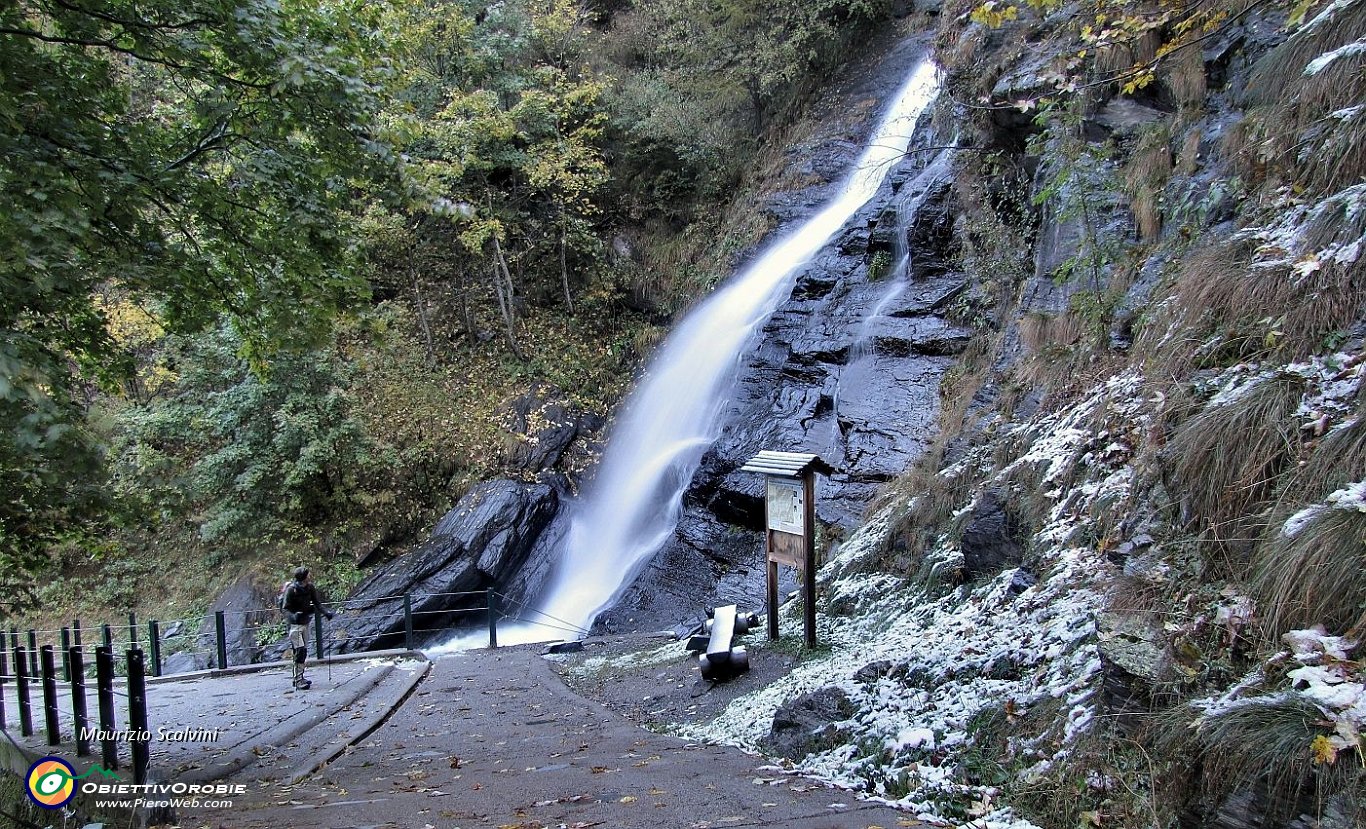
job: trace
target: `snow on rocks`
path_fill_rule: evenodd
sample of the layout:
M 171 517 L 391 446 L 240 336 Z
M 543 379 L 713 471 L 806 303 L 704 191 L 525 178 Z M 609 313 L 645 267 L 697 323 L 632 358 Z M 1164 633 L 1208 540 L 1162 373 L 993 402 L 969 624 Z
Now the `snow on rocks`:
M 944 803 L 972 804 L 968 811 L 991 827 L 1026 829 L 1030 824 L 991 804 L 995 788 L 967 783 L 971 751 L 983 720 L 1015 720 L 1038 708 L 1045 732 L 1011 739 L 1021 766 L 1037 767 L 1059 759 L 1095 723 L 1102 671 L 1096 624 L 1114 568 L 1089 533 L 1093 504 L 1125 500 L 1133 483 L 1129 434 L 1146 426 L 1151 408 L 1136 373 L 1114 378 L 1075 405 L 1015 431 L 1026 451 L 984 485 L 1008 491 L 1013 476 L 1024 474 L 1037 479 L 1049 506 L 1044 524 L 1034 536 L 1029 564 L 1039 578 L 1021 590 L 1017 567 L 937 596 L 907 579 L 873 571 L 871 561 L 883 550 L 897 517 L 890 507 L 876 515 L 841 546 L 818 575 L 823 603 L 849 615 L 820 614 L 819 639 L 830 651 L 804 660 L 789 675 L 733 703 L 709 724 L 683 728 L 683 736 L 762 750 L 778 707 L 802 695 L 833 686 L 846 694 L 859 713 L 834 725 L 843 737 L 834 747 L 808 754 L 796 764 L 804 772 L 916 811 L 924 817 L 945 817 Z M 951 561 L 954 542 L 943 538 L 927 554 Z M 797 625 L 799 607 L 784 606 L 789 631 Z M 859 672 L 871 663 L 890 664 L 892 669 Z

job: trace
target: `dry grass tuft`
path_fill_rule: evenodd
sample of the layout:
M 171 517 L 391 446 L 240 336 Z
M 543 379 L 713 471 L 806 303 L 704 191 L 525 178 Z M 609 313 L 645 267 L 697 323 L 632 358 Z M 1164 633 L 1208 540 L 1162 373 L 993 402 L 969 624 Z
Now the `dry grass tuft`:
M 1041 312 L 1031 312 L 1024 315 L 1018 323 L 1021 343 L 1027 355 L 1045 358 L 1056 356 L 1057 351 L 1067 349 L 1076 344 L 1081 339 L 1086 326 L 1071 312 L 1058 315 Z
M 1293 479 L 1282 493 L 1282 502 L 1299 505 L 1320 502 L 1331 493 L 1361 479 L 1366 466 L 1366 410 L 1362 410 L 1353 421 L 1327 434 L 1297 471 Z
M 1139 348 L 1161 365 L 1161 375 L 1180 380 L 1200 368 L 1216 368 L 1272 356 L 1286 360 L 1303 359 L 1322 350 L 1328 337 L 1348 329 L 1366 306 L 1366 280 L 1358 278 L 1356 265 L 1328 261 L 1308 273 L 1297 274 L 1286 264 L 1256 264 L 1257 249 L 1251 240 L 1216 242 L 1185 257 L 1168 301 L 1139 338 Z M 1304 238 L 1312 243 L 1316 237 L 1327 237 L 1336 221 L 1333 238 L 1346 238 L 1366 216 L 1353 216 L 1345 203 L 1338 210 L 1331 199 L 1310 224 L 1324 224 L 1321 230 L 1310 229 Z
M 1123 181 L 1131 199 L 1131 206 L 1141 238 L 1152 241 L 1158 237 L 1161 227 L 1160 198 L 1173 170 L 1173 161 L 1170 146 L 1171 137 L 1167 127 L 1163 125 L 1143 133 L 1123 172 Z
M 1183 141 L 1176 164 L 1176 168 L 1181 175 L 1188 176 L 1194 175 L 1198 171 L 1199 153 L 1202 137 L 1201 131 L 1197 128 L 1190 130 Z
M 1276 376 L 1263 379 L 1232 402 L 1210 406 L 1178 427 L 1166 450 L 1189 515 L 1189 521 L 1221 546 L 1257 537 L 1265 508 L 1273 494 L 1276 479 L 1291 461 L 1298 449 L 1298 424 L 1293 416 L 1303 395 L 1304 381 L 1294 376 Z
M 1169 756 L 1183 754 L 1190 758 L 1183 766 L 1199 768 L 1199 774 L 1178 775 L 1167 784 L 1172 790 L 1189 786 L 1188 780 L 1199 779 L 1198 790 L 1185 794 L 1198 797 L 1197 810 L 1212 818 L 1214 812 L 1236 795 L 1250 797 L 1265 817 L 1264 826 L 1280 826 L 1301 813 L 1317 814 L 1327 799 L 1341 794 L 1352 798 L 1361 773 L 1358 762 L 1344 753 L 1334 765 L 1314 764 L 1309 746 L 1321 732 L 1322 713 L 1309 702 L 1297 699 L 1270 699 L 1233 706 L 1219 713 L 1190 720 L 1190 710 L 1182 707 L 1161 718 L 1156 726 L 1158 747 Z
M 1202 51 L 1198 44 L 1179 49 L 1161 64 L 1164 82 L 1183 111 L 1192 111 L 1203 105 L 1208 89 L 1207 78 Z
M 1260 607 L 1268 640 L 1274 643 L 1285 632 L 1321 624 L 1329 631 L 1341 633 L 1352 627 L 1366 607 L 1366 514 L 1355 510 L 1323 507 L 1291 536 L 1277 530 L 1259 546 L 1254 558 L 1252 587 Z
M 1105 46 L 1100 48 L 1096 56 L 1095 68 L 1105 77 L 1127 71 L 1140 64 L 1147 64 L 1155 59 L 1162 44 L 1162 35 L 1157 29 L 1148 29 L 1129 41 Z
M 1347 52 L 1324 64 L 1320 58 L 1366 36 L 1366 4 L 1355 3 L 1336 9 L 1330 19 L 1302 27 L 1258 62 L 1247 84 L 1246 98 L 1254 113 L 1240 128 L 1234 142 L 1244 144 L 1243 160 L 1254 176 L 1284 169 L 1292 181 L 1317 193 L 1333 192 L 1360 182 L 1366 175 L 1366 115 L 1358 107 L 1366 97 L 1366 54 Z

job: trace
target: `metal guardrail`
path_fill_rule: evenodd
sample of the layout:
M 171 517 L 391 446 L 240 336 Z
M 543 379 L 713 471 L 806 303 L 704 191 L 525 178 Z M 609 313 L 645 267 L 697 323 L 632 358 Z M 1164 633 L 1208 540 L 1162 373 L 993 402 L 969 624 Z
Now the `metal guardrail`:
M 242 610 L 244 628 L 254 632 L 254 645 L 229 646 L 225 610 L 214 613 L 212 632 L 205 632 L 197 619 L 151 620 L 142 629 L 134 613 L 128 613 L 126 625 L 102 624 L 93 629 L 76 620 L 69 626 L 54 630 L 0 631 L 0 732 L 11 728 L 6 709 L 6 687 L 14 685 L 19 732 L 26 737 L 35 735 L 34 692 L 40 693 L 46 742 L 53 746 L 61 744 L 59 677 L 69 688 L 69 704 L 77 756 L 88 756 L 93 752 L 92 737 L 97 738 L 103 766 L 112 772 L 120 767 L 116 737 L 122 735 L 129 745 L 135 783 L 145 783 L 149 761 L 146 676 L 163 676 L 163 650 L 212 658 L 213 668 L 227 668 L 230 655 L 249 650 L 248 663 L 256 663 L 270 647 L 261 638 L 277 634 L 282 641 L 286 627 L 277 609 Z M 492 590 L 428 594 L 424 598 L 483 599 L 471 607 L 415 611 L 411 593 L 334 603 L 339 610 L 401 600 L 401 607 L 391 611 L 382 626 L 386 636 L 396 636 L 400 614 L 404 645 L 413 650 L 416 635 L 471 629 L 467 627 L 423 627 L 422 617 L 440 616 L 444 619 L 474 614 L 486 614 L 490 648 L 498 647 L 498 624 L 508 620 L 541 626 L 583 637 L 589 631 Z M 313 631 L 318 657 L 333 653 L 355 638 L 339 626 L 324 628 L 322 614 L 314 614 Z M 95 680 L 98 729 L 91 730 L 87 694 L 87 679 Z M 121 731 L 116 726 L 117 696 L 126 698 L 128 728 Z M 116 693 L 115 678 L 120 673 L 126 678 L 124 694 Z M 93 648 L 83 640 L 92 630 L 99 631 Z M 116 645 L 124 646 L 125 660 L 115 660 Z
M 144 652 L 137 647 L 126 650 L 126 691 L 128 728 L 120 732 L 116 723 L 115 664 L 113 648 L 103 644 L 94 649 L 94 668 L 98 714 L 98 728 L 92 731 L 89 719 L 84 651 L 74 644 L 63 656 L 62 663 L 70 673 L 69 686 L 72 729 L 78 757 L 92 754 L 91 734 L 99 738 L 102 766 L 111 772 L 119 768 L 116 735 L 123 735 L 130 747 L 134 783 L 146 783 L 149 760 L 149 741 Z M 41 645 L 38 656 L 38 672 L 29 673 L 33 655 L 26 646 L 11 636 L 11 649 L 0 648 L 0 730 L 9 730 L 4 703 L 6 686 L 12 683 L 15 687 L 19 731 L 27 738 L 36 734 L 33 706 L 33 694 L 35 682 L 41 699 L 44 735 L 48 746 L 62 745 L 61 713 L 62 697 L 59 693 L 56 649 L 51 645 Z
M 96 644 L 110 649 L 136 650 L 144 654 L 146 676 L 162 677 L 168 656 L 189 655 L 204 667 L 223 669 L 231 664 L 255 664 L 284 641 L 288 625 L 275 607 L 231 612 L 239 615 L 240 624 L 233 624 L 233 631 L 250 631 L 250 642 L 229 640 L 228 611 L 216 611 L 207 630 L 201 618 L 151 619 L 141 626 L 135 614 L 127 614 L 126 623 L 85 626 L 79 618 L 63 628 L 18 630 L 0 631 L 0 683 L 14 680 L 22 657 L 24 673 L 31 679 L 41 674 L 39 662 L 44 647 L 52 647 L 59 660 L 60 680 L 70 683 L 77 674 L 91 672 L 94 661 L 91 633 Z M 465 607 L 417 610 L 411 593 L 331 603 L 344 617 L 347 610 L 385 602 L 398 603 L 378 625 L 366 625 L 385 631 L 379 635 L 392 640 L 401 636 L 404 647 L 414 649 L 418 635 L 469 631 L 474 625 L 460 620 L 450 624 L 423 624 L 437 616 L 443 621 L 486 616 L 489 647 L 498 647 L 498 624 L 508 621 L 540 626 L 572 636 L 586 636 L 588 631 L 566 620 L 547 614 L 497 591 L 489 590 L 424 594 L 424 601 L 434 598 L 475 600 Z M 375 634 L 351 635 L 342 622 L 325 625 L 322 615 L 314 614 L 312 635 L 317 657 L 340 653 L 350 641 L 375 638 Z M 126 676 L 126 665 L 119 663 L 115 671 Z M 79 663 L 71 657 L 74 652 L 84 654 Z M 0 698 L 0 728 L 3 722 L 3 702 Z

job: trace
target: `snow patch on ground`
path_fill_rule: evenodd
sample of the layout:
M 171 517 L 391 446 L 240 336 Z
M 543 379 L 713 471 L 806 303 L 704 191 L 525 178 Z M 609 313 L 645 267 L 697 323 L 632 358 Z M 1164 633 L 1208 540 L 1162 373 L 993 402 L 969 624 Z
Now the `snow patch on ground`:
M 1136 373 L 1116 377 L 1072 407 L 1015 431 L 1028 447 L 1018 460 L 999 471 L 989 486 L 1005 487 L 1022 472 L 1039 479 L 1050 506 L 1044 527 L 1034 536 L 1037 582 L 1023 588 L 1016 568 L 936 596 L 911 581 L 872 570 L 898 516 L 891 507 L 876 515 L 841 546 L 817 577 L 824 611 L 818 615 L 819 640 L 830 652 L 804 660 L 787 676 L 750 695 L 737 699 L 711 723 L 682 729 L 685 737 L 761 750 L 779 708 L 802 695 L 833 686 L 845 692 L 859 713 L 837 726 L 845 736 L 836 747 L 806 756 L 796 764 L 804 772 L 936 819 L 944 819 L 943 803 L 970 804 L 975 823 L 999 829 L 1026 829 L 1031 825 L 992 804 L 995 788 L 966 783 L 974 734 L 985 714 L 1019 717 L 1037 705 L 1058 712 L 1047 732 L 1012 741 L 1018 764 L 1032 774 L 1061 756 L 1095 724 L 1101 668 L 1096 620 L 1115 569 L 1091 536 L 1093 504 L 1127 498 L 1134 479 L 1129 434 L 1147 424 L 1152 408 Z M 942 537 L 929 554 L 950 563 L 956 543 Z M 798 606 L 783 607 L 787 630 L 798 626 Z M 875 662 L 894 666 L 871 677 L 858 671 Z

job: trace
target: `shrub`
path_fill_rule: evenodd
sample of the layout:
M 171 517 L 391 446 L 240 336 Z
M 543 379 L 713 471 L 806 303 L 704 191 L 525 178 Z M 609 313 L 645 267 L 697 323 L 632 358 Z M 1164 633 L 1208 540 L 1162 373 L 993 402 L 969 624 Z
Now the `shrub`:
M 1345 631 L 1360 619 L 1366 619 L 1366 512 L 1320 505 L 1308 520 L 1296 526 L 1276 532 L 1259 545 L 1254 559 L 1253 586 L 1269 638 L 1274 641 L 1287 631 L 1321 624 L 1330 631 Z
M 1182 489 L 1190 520 L 1221 545 L 1255 536 L 1256 515 L 1272 496 L 1275 481 L 1297 449 L 1298 431 L 1293 416 L 1301 400 L 1303 382 L 1299 377 L 1280 375 L 1249 381 L 1246 390 L 1227 401 L 1214 400 L 1201 412 L 1178 427 L 1168 446 L 1171 468 Z

